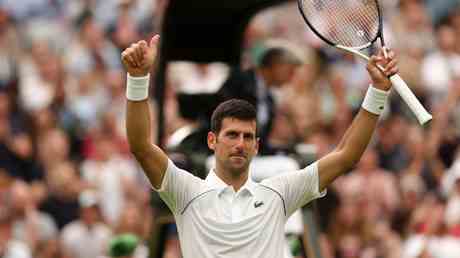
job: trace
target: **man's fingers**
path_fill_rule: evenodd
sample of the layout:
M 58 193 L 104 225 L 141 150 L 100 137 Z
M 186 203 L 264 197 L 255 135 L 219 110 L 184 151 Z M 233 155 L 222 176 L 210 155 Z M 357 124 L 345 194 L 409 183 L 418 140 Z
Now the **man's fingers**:
M 370 58 L 368 65 L 367 63 L 367 69 L 370 74 L 374 76 L 372 77 L 385 77 L 385 72 L 381 70 L 378 66 L 382 67 L 382 64 L 380 63 L 384 62 L 385 59 L 383 57 L 374 55 Z
M 152 48 L 157 47 L 160 37 L 161 36 L 157 34 L 155 35 L 151 38 L 151 39 L 149 43 L 149 47 Z
M 136 55 L 136 52 L 137 44 L 133 44 L 127 49 L 129 50 L 128 53 L 129 57 L 133 62 L 135 66 L 136 67 L 140 66 L 139 65 L 138 59 Z
M 398 65 L 397 67 L 398 62 L 397 59 L 392 59 L 387 65 L 385 68 L 385 72 L 384 70 L 386 76 L 391 76 L 397 73 L 398 73 Z
M 133 72 L 133 74 L 144 74 L 152 65 L 154 61 L 157 50 L 157 46 L 159 39 L 159 35 L 155 35 L 148 44 L 144 39 L 138 42 L 133 44 L 122 52 L 121 57 L 124 66 L 128 72 Z
M 395 52 L 389 49 L 387 51 L 388 55 L 388 59 L 392 59 L 395 58 L 396 55 Z
M 380 69 L 376 66 L 384 60 L 383 58 L 379 56 L 374 55 L 372 56 L 371 56 L 369 61 L 368 66 L 367 68 L 372 70 L 378 70 Z
M 388 58 L 388 49 L 386 47 L 382 47 L 378 52 L 378 54 L 377 52 L 378 56 L 381 56 L 386 59 Z
M 124 51 L 123 50 L 122 57 L 122 61 L 123 61 L 129 66 L 133 68 L 137 67 L 137 65 L 132 55 L 133 55 L 133 49 L 129 48 Z
M 383 54 L 383 50 L 381 48 L 378 54 L 371 56 L 367 65 L 367 69 L 374 85 L 375 85 L 380 89 L 387 90 L 391 88 L 391 82 L 388 78 L 398 72 L 398 67 L 397 63 L 398 63 L 396 56 L 394 52 L 388 49 L 386 57 Z
M 144 55 L 147 44 L 146 42 L 142 40 L 143 41 L 138 42 L 137 47 L 135 49 L 136 59 L 137 57 L 139 67 L 141 67 L 143 64 L 145 60 Z

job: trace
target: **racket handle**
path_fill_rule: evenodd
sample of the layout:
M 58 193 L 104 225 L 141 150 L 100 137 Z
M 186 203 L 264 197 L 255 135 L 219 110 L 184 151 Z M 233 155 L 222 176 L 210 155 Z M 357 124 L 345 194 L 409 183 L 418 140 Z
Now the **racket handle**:
M 427 111 L 420 102 L 401 77 L 397 74 L 391 76 L 390 79 L 395 89 L 401 97 L 406 103 L 414 114 L 421 125 L 423 125 L 432 119 L 432 115 L 429 113 Z

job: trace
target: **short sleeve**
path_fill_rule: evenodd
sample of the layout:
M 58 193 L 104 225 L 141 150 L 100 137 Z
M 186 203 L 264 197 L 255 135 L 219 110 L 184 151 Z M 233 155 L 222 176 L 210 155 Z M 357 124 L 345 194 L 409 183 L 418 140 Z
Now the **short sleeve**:
M 278 192 L 283 200 L 288 217 L 299 208 L 313 200 L 322 197 L 326 195 L 326 190 L 319 192 L 319 185 L 318 166 L 316 162 L 303 169 L 291 172 L 284 173 L 280 175 L 265 180 L 260 183 L 268 187 L 269 187 Z
M 179 211 L 183 209 L 186 204 L 198 194 L 204 183 L 203 180 L 193 175 L 190 172 L 177 168 L 171 160 L 168 160 L 168 165 L 163 180 L 159 189 L 156 189 L 152 186 L 153 189 L 158 192 L 162 200 L 167 204 L 171 211 L 175 214 Z

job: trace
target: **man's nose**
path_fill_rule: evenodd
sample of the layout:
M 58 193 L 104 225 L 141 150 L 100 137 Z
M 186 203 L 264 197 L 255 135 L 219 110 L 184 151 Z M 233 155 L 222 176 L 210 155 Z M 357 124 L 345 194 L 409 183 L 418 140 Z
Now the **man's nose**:
M 244 145 L 244 139 L 243 135 L 240 135 L 237 140 L 236 145 L 237 148 L 241 148 L 242 149 Z

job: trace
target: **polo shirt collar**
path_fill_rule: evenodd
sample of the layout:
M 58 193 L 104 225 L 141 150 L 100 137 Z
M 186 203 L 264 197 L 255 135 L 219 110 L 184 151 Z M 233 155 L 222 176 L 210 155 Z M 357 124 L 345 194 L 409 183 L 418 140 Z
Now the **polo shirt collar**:
M 221 194 L 227 187 L 231 187 L 232 186 L 226 184 L 221 178 L 219 178 L 215 172 L 215 169 L 211 169 L 206 178 L 206 182 L 213 187 L 219 190 L 219 194 Z M 245 189 L 252 195 L 254 195 L 255 186 L 255 182 L 250 178 L 250 175 L 244 185 L 240 188 L 240 192 L 241 191 Z

